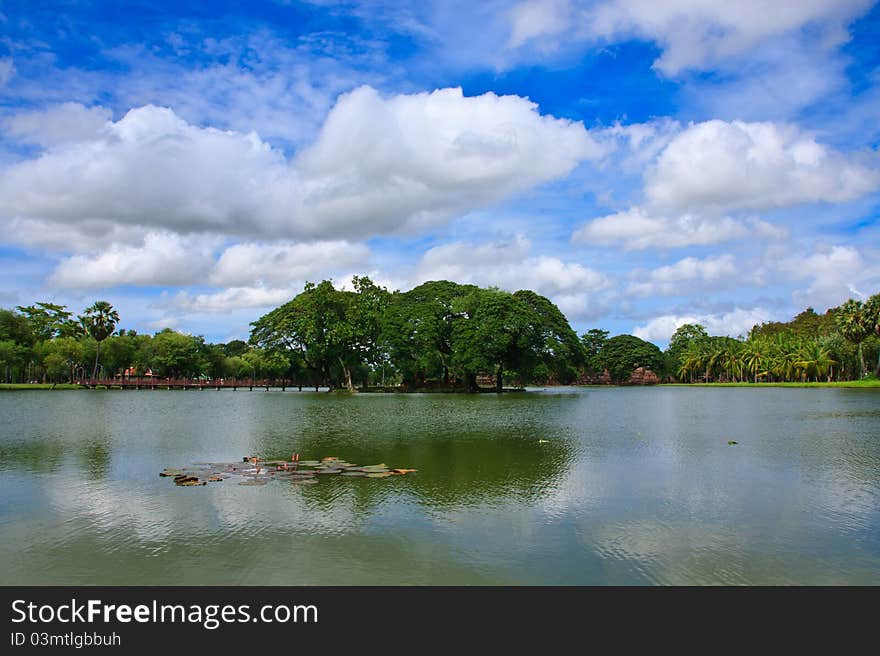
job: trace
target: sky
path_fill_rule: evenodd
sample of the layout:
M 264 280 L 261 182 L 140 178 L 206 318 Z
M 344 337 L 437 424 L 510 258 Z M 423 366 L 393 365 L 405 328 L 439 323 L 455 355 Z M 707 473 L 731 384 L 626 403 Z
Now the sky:
M 758 322 L 789 319 L 809 305 L 821 313 L 849 298 L 863 299 L 880 290 L 880 8 L 870 0 L 666 0 L 496 0 L 201 2 L 0 1 L 0 308 L 52 301 L 78 312 L 98 299 L 117 307 L 123 327 L 149 333 L 168 327 L 223 342 L 248 336 L 250 322 L 301 292 L 306 281 L 332 280 L 340 287 L 362 274 L 394 291 L 439 279 L 539 292 L 554 301 L 580 333 L 592 328 L 636 335 L 663 346 L 681 323 L 702 323 L 711 334 L 741 336 Z

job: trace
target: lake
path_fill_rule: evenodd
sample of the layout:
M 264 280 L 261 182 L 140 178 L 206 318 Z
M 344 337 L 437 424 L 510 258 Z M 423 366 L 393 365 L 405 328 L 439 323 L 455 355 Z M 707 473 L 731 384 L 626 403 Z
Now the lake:
M 33 391 L 0 393 L 0 584 L 233 584 L 880 584 L 880 389 L 653 388 L 555 388 L 503 395 L 362 394 L 349 397 L 311 391 Z M 382 479 L 326 477 L 308 486 L 275 481 L 263 486 L 241 486 L 229 481 L 179 488 L 158 471 L 201 461 L 238 461 L 248 455 L 286 459 L 296 451 L 306 460 L 335 455 L 355 463 L 417 468 L 418 473 Z

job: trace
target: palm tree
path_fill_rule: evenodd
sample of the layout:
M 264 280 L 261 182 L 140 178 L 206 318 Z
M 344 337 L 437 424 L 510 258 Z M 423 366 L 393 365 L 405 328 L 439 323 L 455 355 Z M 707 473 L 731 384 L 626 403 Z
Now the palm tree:
M 85 310 L 83 315 L 79 317 L 83 326 L 88 333 L 97 343 L 95 363 L 92 375 L 92 381 L 96 378 L 99 360 L 101 342 L 108 338 L 114 331 L 119 320 L 119 315 L 109 302 L 103 301 L 98 301 Z
M 874 333 L 880 337 L 880 292 L 870 297 L 864 304 L 863 309 L 869 328 L 872 328 Z M 877 366 L 875 370 L 875 376 L 880 378 L 880 352 L 878 352 L 878 359 Z
M 826 376 L 831 368 L 836 362 L 831 355 L 830 349 L 826 346 L 815 340 L 807 340 L 800 345 L 797 352 L 799 360 L 795 364 L 803 373 L 804 378 L 811 377 L 818 382 L 820 376 Z
M 835 312 L 835 319 L 838 330 L 848 341 L 858 345 L 858 349 L 861 366 L 861 376 L 865 376 L 866 370 L 862 346 L 862 342 L 875 327 L 874 325 L 869 325 L 870 321 L 863 305 L 860 301 L 849 299 Z
M 744 358 L 747 369 L 754 377 L 754 382 L 757 383 L 759 376 L 762 377 L 768 374 L 767 370 L 768 358 L 765 344 L 756 341 L 748 345 L 744 354 Z

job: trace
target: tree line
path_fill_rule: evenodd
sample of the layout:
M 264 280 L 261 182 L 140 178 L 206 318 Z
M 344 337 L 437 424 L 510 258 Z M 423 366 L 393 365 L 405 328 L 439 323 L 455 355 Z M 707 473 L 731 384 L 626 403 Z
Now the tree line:
M 685 382 L 794 382 L 848 380 L 862 379 L 872 371 L 874 377 L 880 377 L 880 293 L 863 302 L 852 299 L 820 316 L 812 307 L 806 309 L 789 322 L 768 322 L 756 325 L 744 339 L 709 336 L 701 325 L 687 324 L 680 327 L 671 338 L 667 354 L 667 367 L 670 373 Z
M 390 292 L 366 277 L 354 277 L 352 290 L 336 289 L 330 280 L 306 284 L 302 293 L 253 322 L 249 340 L 212 344 L 201 337 L 166 329 L 151 335 L 118 328 L 120 316 L 108 302 L 98 301 L 76 316 L 64 306 L 45 302 L 0 311 L 0 374 L 3 382 L 59 382 L 120 377 L 128 372 L 140 376 L 150 371 L 156 377 L 273 380 L 295 384 L 351 389 L 369 386 L 501 391 L 505 384 L 565 384 L 595 382 L 625 383 L 635 381 L 634 372 L 652 371 L 657 380 L 682 382 L 850 380 L 864 377 L 876 359 L 875 375 L 880 375 L 880 293 L 863 302 L 852 299 L 820 316 L 810 307 L 789 322 L 762 323 L 740 338 L 710 336 L 701 324 L 679 326 L 665 351 L 633 335 L 610 336 L 607 331 L 592 328 L 579 337 L 554 303 L 531 290 L 511 292 L 446 281 L 430 281 L 406 292 Z

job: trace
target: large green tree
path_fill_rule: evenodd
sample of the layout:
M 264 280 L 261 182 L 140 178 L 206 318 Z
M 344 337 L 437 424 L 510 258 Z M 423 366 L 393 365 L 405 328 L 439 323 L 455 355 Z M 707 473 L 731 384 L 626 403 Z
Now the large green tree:
M 388 292 L 377 286 L 367 277 L 354 277 L 354 291 L 336 290 L 330 280 L 325 280 L 318 284 L 307 283 L 303 292 L 287 303 L 252 323 L 250 343 L 270 351 L 283 350 L 296 352 L 309 370 L 331 387 L 342 385 L 353 390 L 352 372 L 362 363 L 378 363 L 381 359 L 379 342 L 384 309 L 388 302 Z
M 603 347 L 609 336 L 609 331 L 594 328 L 581 335 L 581 342 L 585 360 L 584 369 L 588 375 L 594 375 L 602 373 L 603 367 L 600 358 L 600 354 Z
M 515 295 L 496 289 L 479 289 L 457 300 L 454 307 L 457 317 L 453 323 L 453 363 L 464 375 L 469 388 L 476 389 L 476 377 L 479 372 L 492 372 L 495 376 L 496 391 L 502 391 L 505 368 L 526 378 L 533 367 L 540 361 L 539 353 L 543 343 L 541 331 L 542 321 L 533 308 Z
M 83 334 L 83 326 L 73 319 L 73 313 L 66 310 L 66 306 L 45 302 L 39 302 L 29 306 L 17 306 L 18 310 L 25 316 L 35 337 L 40 340 L 47 340 L 59 337 L 75 337 Z
M 521 290 L 514 293 L 514 297 L 529 307 L 536 322 L 534 328 L 539 334 L 536 353 L 537 359 L 555 383 L 570 383 L 577 379 L 580 369 L 585 363 L 584 351 L 576 333 L 571 327 L 567 319 L 557 306 L 548 299 L 530 290 Z
M 404 383 L 414 385 L 428 378 L 442 378 L 444 384 L 448 384 L 453 348 L 453 323 L 457 316 L 454 306 L 457 300 L 476 291 L 478 287 L 446 281 L 429 281 L 407 292 L 397 292 L 391 295 L 383 319 L 381 339 L 390 361 L 403 375 Z
M 609 339 L 604 343 L 600 356 L 601 364 L 608 370 L 613 382 L 620 383 L 626 382 L 637 368 L 644 367 L 655 372 L 661 371 L 663 367 L 663 354 L 657 346 L 632 335 L 619 335 Z

